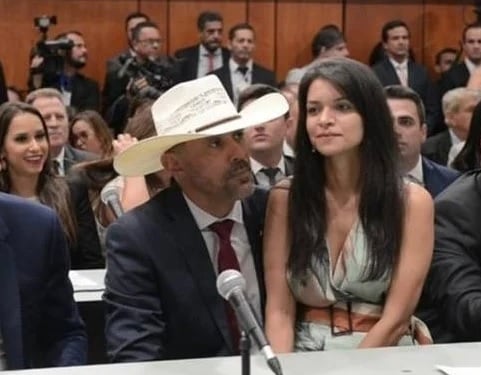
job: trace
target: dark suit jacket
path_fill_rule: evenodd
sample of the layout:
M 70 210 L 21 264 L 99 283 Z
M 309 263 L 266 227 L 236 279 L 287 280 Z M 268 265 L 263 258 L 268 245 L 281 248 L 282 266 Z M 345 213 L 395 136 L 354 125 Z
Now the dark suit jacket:
M 0 193 L 0 286 L 0 321 L 2 338 L 7 360 L 8 369 L 21 369 L 35 367 L 81 365 L 86 363 L 87 342 L 83 323 L 80 318 L 73 297 L 72 286 L 68 277 L 69 262 L 65 239 L 57 217 L 50 209 L 42 205 L 32 203 L 12 195 Z
M 439 88 L 441 98 L 448 91 L 458 87 L 465 87 L 470 77 L 469 71 L 465 63 L 463 62 L 452 66 L 451 69 L 444 73 L 441 78 L 439 82 L 440 90 Z
M 216 275 L 203 238 L 179 188 L 171 187 L 161 192 L 143 205 L 125 214 L 109 227 L 106 240 L 107 260 L 106 288 L 104 299 L 107 305 L 106 328 L 107 349 L 110 360 L 118 362 L 209 357 L 230 355 L 234 354 L 227 321 L 224 301 L 216 291 Z M 253 195 L 243 201 L 244 220 L 252 251 L 259 282 L 261 301 L 265 300 L 261 246 L 262 242 L 262 232 L 267 194 L 265 190 L 256 190 Z
M 428 138 L 427 139 L 422 146 L 422 155 L 435 162 L 442 165 L 446 166 L 448 162 L 448 158 L 450 149 L 452 145 L 451 139 L 448 129 L 442 132 Z
M 434 198 L 446 188 L 461 175 L 458 171 L 443 166 L 439 164 L 433 162 L 428 159 L 423 157 L 422 162 L 423 176 L 425 188 L 429 191 L 432 197 Z
M 78 111 L 88 110 L 87 109 L 99 111 L 100 109 L 100 90 L 97 82 L 77 72 L 72 78 L 72 91 L 71 102 L 70 106 L 74 108 Z M 42 84 L 42 87 L 52 87 L 60 90 L 60 80 L 58 76 L 52 77 L 45 77 Z
M 419 94 L 425 107 L 426 113 L 426 121 L 430 134 L 434 132 L 436 128 L 440 127 L 443 123 L 442 111 L 439 93 L 437 87 L 431 80 L 427 71 L 423 66 L 412 61 L 408 61 L 408 86 Z M 384 59 L 372 67 L 375 73 L 383 85 L 384 86 L 401 84 L 394 67 L 389 59 Z
M 197 74 L 199 61 L 199 51 L 200 45 L 195 45 L 176 51 L 174 55 L 180 61 L 182 68 L 182 75 L 181 80 L 184 81 L 192 80 L 197 78 Z M 223 66 L 227 65 L 230 57 L 230 53 L 228 49 L 221 47 L 222 54 Z
M 106 63 L 106 73 L 113 72 L 113 71 L 117 72 L 122 66 L 125 59 L 133 56 L 131 49 L 127 49 L 108 59 Z
M 479 227 L 481 220 L 481 169 L 464 174 L 460 177 L 435 199 L 435 239 L 434 252 L 431 266 L 418 309 L 417 315 L 427 323 L 436 342 L 481 341 L 481 231 Z
M 260 83 L 267 84 L 277 88 L 276 78 L 274 72 L 254 63 L 252 71 L 252 77 L 251 84 Z M 211 73 L 217 75 L 222 83 L 232 101 L 234 97 L 233 87 L 230 74 L 229 63 L 216 70 Z
M 67 177 L 67 181 L 70 191 L 72 208 L 74 212 L 77 226 L 77 241 L 69 245 L 70 251 L 71 265 L 71 269 L 93 269 L 105 267 L 105 261 L 101 249 L 100 241 L 98 235 L 95 219 L 89 198 L 87 186 L 84 180 L 78 174 Z
M 75 164 L 86 161 L 91 161 L 97 159 L 98 157 L 97 155 L 81 150 L 75 148 L 68 144 L 64 146 L 64 166 L 65 174 L 67 175 Z
M 94 154 L 79 150 L 69 145 L 65 145 L 64 162 L 64 166 L 71 197 L 72 206 L 76 217 L 78 237 L 76 243 L 70 245 L 71 257 L 71 269 L 81 269 L 104 268 L 104 260 L 101 251 L 101 247 L 96 227 L 95 218 L 91 206 L 88 194 L 88 189 L 84 180 L 76 173 L 72 173 L 72 167 L 76 164 L 85 161 L 90 161 L 98 158 Z

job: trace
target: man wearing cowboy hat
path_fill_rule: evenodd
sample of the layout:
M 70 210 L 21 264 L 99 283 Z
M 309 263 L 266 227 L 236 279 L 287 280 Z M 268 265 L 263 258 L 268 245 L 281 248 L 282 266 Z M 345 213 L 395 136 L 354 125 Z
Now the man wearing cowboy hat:
M 288 109 L 287 101 L 278 93 L 266 95 L 237 112 L 218 78 L 212 74 L 202 78 L 180 84 L 165 93 L 154 103 L 152 110 L 157 136 L 138 142 L 116 157 L 113 165 L 120 174 L 130 176 L 150 174 L 165 168 L 173 175 L 173 186 L 161 192 L 143 205 L 127 213 L 110 226 L 107 235 L 107 267 L 105 300 L 107 305 L 106 332 L 108 354 L 111 361 L 117 362 L 208 357 L 236 354 L 239 333 L 234 313 L 218 294 L 216 288 L 216 275 L 225 269 L 238 268 L 246 279 L 246 294 L 255 312 L 261 317 L 265 298 L 262 268 L 261 237 L 267 192 L 254 189 L 247 152 L 243 143 L 242 130 L 282 116 Z

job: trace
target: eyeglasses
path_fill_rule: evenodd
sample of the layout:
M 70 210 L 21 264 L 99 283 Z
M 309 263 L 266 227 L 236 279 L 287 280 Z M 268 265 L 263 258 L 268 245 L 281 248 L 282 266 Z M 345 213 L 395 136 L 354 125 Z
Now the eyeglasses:
M 160 45 L 159 46 L 162 44 L 162 39 L 146 39 L 142 40 L 139 40 L 138 42 L 145 45 L 150 46 Z

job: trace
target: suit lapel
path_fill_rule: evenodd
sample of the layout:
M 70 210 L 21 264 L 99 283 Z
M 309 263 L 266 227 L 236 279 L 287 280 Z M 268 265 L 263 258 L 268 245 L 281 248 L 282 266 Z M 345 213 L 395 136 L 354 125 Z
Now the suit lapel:
M 265 300 L 265 290 L 263 270 L 263 260 L 262 247 L 264 210 L 262 211 L 263 203 L 262 205 L 259 198 L 261 194 L 254 193 L 254 194 L 242 202 L 244 223 L 250 244 L 256 271 L 259 287 L 262 314 L 264 314 Z
M 234 92 L 232 83 L 230 70 L 229 68 L 229 64 L 228 64 L 222 68 L 221 71 L 224 76 L 224 81 L 226 82 L 225 87 L 226 90 L 230 98 L 233 99 L 234 97 Z
M 218 327 L 222 335 L 227 346 L 234 352 L 228 324 L 225 312 L 224 300 L 219 295 L 216 288 L 216 276 L 205 242 L 199 229 L 184 199 L 180 190 L 176 188 L 172 188 L 166 193 L 165 205 L 168 213 L 172 219 L 172 227 L 173 237 L 179 242 L 179 248 L 183 254 L 191 273 L 195 280 L 207 308 L 210 312 L 213 320 Z
M 19 369 L 25 367 L 23 355 L 22 329 L 21 322 L 21 311 L 19 289 L 17 271 L 13 251 L 10 246 L 6 241 L 8 233 L 8 231 L 4 222 L 0 217 L 0 286 L 0 317 L 0 324 L 3 343 L 6 354 L 8 369 Z
M 286 176 L 290 176 L 294 174 L 294 160 L 292 157 L 285 155 L 284 156 L 285 170 L 285 174 Z

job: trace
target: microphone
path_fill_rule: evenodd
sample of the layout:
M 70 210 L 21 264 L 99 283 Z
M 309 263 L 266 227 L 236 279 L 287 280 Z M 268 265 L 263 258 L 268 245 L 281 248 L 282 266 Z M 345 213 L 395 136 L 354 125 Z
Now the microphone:
M 219 294 L 230 303 L 236 313 L 237 318 L 242 328 L 246 334 L 252 337 L 260 351 L 262 352 L 270 369 L 277 375 L 282 375 L 282 371 L 280 362 L 271 348 L 257 319 L 249 303 L 245 294 L 246 282 L 240 271 L 229 269 L 222 272 L 217 279 L 217 289 Z
M 102 189 L 100 197 L 101 201 L 111 209 L 117 219 L 124 214 L 124 211 L 121 204 L 119 197 L 118 191 L 116 186 L 112 185 L 111 186 L 107 185 Z

